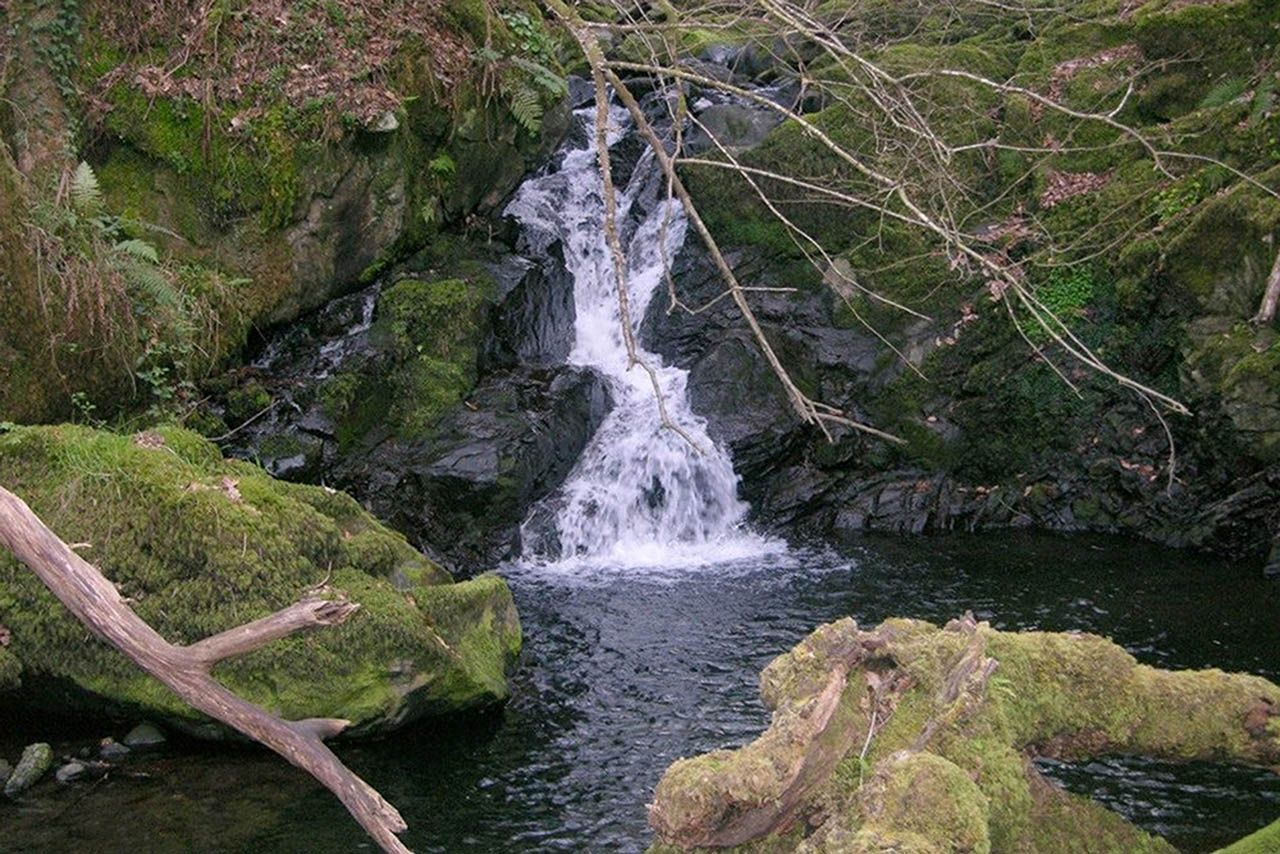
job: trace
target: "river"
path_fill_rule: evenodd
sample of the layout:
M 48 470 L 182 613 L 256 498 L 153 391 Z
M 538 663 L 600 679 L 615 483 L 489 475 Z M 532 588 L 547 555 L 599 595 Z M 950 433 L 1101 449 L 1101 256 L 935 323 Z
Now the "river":
M 1091 630 L 1109 635 L 1145 662 L 1165 667 L 1220 667 L 1280 678 L 1280 650 L 1273 641 L 1280 616 L 1280 589 L 1223 561 L 1121 540 L 1009 532 L 995 535 L 862 542 L 836 550 L 794 550 L 785 558 L 659 569 L 578 566 L 573 572 L 524 565 L 507 570 L 525 626 L 526 643 L 508 706 L 466 721 L 428 721 L 381 742 L 340 747 L 339 754 L 400 808 L 411 826 L 405 840 L 416 852 L 640 852 L 650 841 L 643 808 L 664 768 L 677 757 L 745 743 L 768 724 L 755 690 L 759 669 L 821 623 L 850 613 L 866 625 L 895 614 L 942 621 L 967 609 L 1005 629 Z M 336 852 L 372 849 L 331 795 L 272 755 L 175 742 L 159 755 L 137 758 L 107 780 L 60 791 L 50 782 L 5 813 L 0 849 L 9 851 L 90 850 L 97 852 Z M 1131 759 L 1049 767 L 1051 775 L 1189 851 L 1207 851 L 1280 817 L 1280 778 L 1262 772 L 1206 763 L 1184 766 Z M 0 737 L 2 755 L 11 755 L 22 738 L 50 737 L 48 720 L 22 721 Z

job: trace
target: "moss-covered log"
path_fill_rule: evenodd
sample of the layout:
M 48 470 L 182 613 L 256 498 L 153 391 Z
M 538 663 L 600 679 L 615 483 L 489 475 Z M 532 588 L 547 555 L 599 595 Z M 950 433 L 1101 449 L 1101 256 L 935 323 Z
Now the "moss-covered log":
M 966 617 L 940 628 L 921 621 L 893 619 L 864 632 L 850 618 L 822 627 L 763 671 L 760 694 L 773 712 L 772 726 L 756 741 L 736 751 L 719 751 L 674 763 L 659 783 L 649 817 L 662 851 L 743 846 L 743 850 L 796 851 L 1061 851 L 1088 837 L 1094 851 L 1173 851 L 1171 847 L 1088 800 L 1064 793 L 1041 776 L 1031 760 L 1039 756 L 1078 758 L 1111 753 L 1136 754 L 1177 760 L 1214 759 L 1267 767 L 1280 765 L 1280 688 L 1261 677 L 1217 671 L 1166 671 L 1143 665 L 1107 639 L 1086 634 L 1004 633 Z

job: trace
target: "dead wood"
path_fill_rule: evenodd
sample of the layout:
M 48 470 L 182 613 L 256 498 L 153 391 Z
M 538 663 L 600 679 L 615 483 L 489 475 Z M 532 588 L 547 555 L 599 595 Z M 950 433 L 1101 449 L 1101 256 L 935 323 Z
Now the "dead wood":
M 400 815 L 379 793 L 348 769 L 321 741 L 342 732 L 350 722 L 334 719 L 286 721 L 230 692 L 210 675 L 210 668 L 220 660 L 247 653 L 304 628 L 340 624 L 359 608 L 336 592 L 331 599 L 313 596 L 266 617 L 185 646 L 171 644 L 129 608 L 112 583 L 51 531 L 19 497 L 0 487 L 0 542 L 34 573 L 80 622 L 178 695 L 185 703 L 268 747 L 321 782 L 334 794 L 385 852 L 409 852 L 396 835 L 408 827 Z
M 1270 324 L 1276 317 L 1277 309 L 1280 304 L 1280 252 L 1277 252 L 1257 314 L 1252 319 L 1252 323 L 1259 326 Z

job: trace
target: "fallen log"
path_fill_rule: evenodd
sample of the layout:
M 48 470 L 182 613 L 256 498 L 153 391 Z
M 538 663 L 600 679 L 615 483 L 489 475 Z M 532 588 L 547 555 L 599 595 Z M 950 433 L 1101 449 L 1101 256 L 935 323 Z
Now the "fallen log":
M 1260 677 L 1216 671 L 1168 671 L 1146 666 L 1105 638 L 1075 633 L 999 632 L 967 615 L 941 628 L 914 620 L 890 620 L 867 632 L 848 619 L 821 627 L 761 674 L 761 697 L 774 713 L 770 728 L 751 744 L 674 762 L 657 786 L 649 818 L 659 840 L 653 853 L 752 845 L 774 852 L 926 850 L 1054 852 L 1076 848 L 1082 838 L 1097 849 L 1173 854 L 1174 849 L 1090 800 L 1063 792 L 1041 774 L 1032 761 L 1038 757 L 1076 759 L 1109 754 L 1132 754 L 1172 760 L 1219 760 L 1270 768 L 1280 767 L 1280 687 Z
M 308 597 L 269 616 L 229 630 L 187 646 L 170 644 L 130 608 L 110 581 L 51 531 L 19 497 L 0 487 L 0 542 L 36 575 L 80 622 L 170 689 L 192 707 L 268 747 L 330 789 L 384 851 L 405 854 L 410 851 L 396 836 L 408 827 L 396 809 L 338 759 L 322 741 L 341 733 L 350 723 L 339 719 L 284 720 L 230 692 L 209 674 L 214 663 L 258 649 L 272 641 L 304 629 L 341 624 L 359 609 L 340 592 L 321 587 Z

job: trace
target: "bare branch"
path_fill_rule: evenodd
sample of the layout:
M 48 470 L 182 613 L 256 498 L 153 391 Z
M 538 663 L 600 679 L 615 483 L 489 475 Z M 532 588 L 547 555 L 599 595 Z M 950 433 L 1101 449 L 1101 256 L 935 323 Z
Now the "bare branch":
M 321 626 L 339 625 L 360 607 L 341 598 L 336 600 L 309 599 L 296 603 L 269 616 L 234 628 L 202 640 L 185 648 L 188 653 L 207 667 L 225 659 L 251 652 L 271 642 L 301 630 Z
M 186 647 L 170 644 L 129 608 L 113 584 L 63 542 L 14 494 L 0 487 L 0 543 L 28 566 L 80 622 L 178 695 L 188 705 L 268 747 L 328 787 L 383 850 L 392 854 L 408 854 L 409 850 L 396 836 L 408 827 L 398 812 L 371 787 L 348 769 L 320 740 L 341 732 L 348 722 L 320 719 L 289 723 L 236 695 L 209 676 L 210 662 L 249 650 L 301 628 L 339 623 L 355 609 L 350 603 L 313 600 L 287 608 L 277 614 Z

